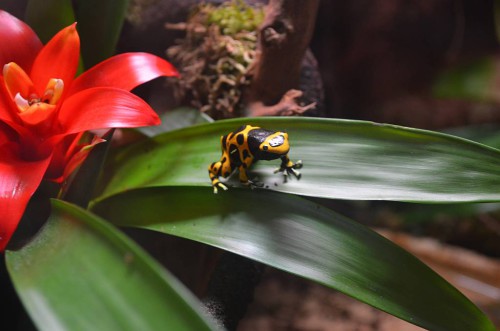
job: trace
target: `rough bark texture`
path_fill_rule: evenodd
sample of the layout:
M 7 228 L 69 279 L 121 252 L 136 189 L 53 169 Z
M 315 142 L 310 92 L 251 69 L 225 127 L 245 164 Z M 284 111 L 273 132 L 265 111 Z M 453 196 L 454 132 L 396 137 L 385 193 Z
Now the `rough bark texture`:
M 266 9 L 266 16 L 259 35 L 258 56 L 253 69 L 252 83 L 247 93 L 247 102 L 249 106 L 248 116 L 265 115 L 289 115 L 295 113 L 300 113 L 314 106 L 310 105 L 303 107 L 292 101 L 301 95 L 290 90 L 298 89 L 301 69 L 304 57 L 313 33 L 319 0 L 302 1 L 298 0 L 271 0 Z

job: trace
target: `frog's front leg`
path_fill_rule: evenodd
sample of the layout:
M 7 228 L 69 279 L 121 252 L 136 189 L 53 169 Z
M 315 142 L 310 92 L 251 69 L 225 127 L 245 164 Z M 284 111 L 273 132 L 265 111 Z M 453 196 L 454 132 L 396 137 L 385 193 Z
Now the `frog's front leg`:
M 239 169 L 239 178 L 241 183 L 245 185 L 249 186 L 252 188 L 259 187 L 263 187 L 264 184 L 258 181 L 254 178 L 255 179 L 250 179 L 248 175 L 248 171 L 246 170 L 250 167 L 246 164 L 242 164 L 238 169 Z
M 301 173 L 295 169 L 301 169 L 303 165 L 301 160 L 299 160 L 295 163 L 294 163 L 289 159 L 288 155 L 285 155 L 281 157 L 281 162 L 282 160 L 280 167 L 274 171 L 274 173 L 283 172 L 284 177 L 284 181 L 286 182 L 288 177 L 291 173 L 293 175 L 298 179 L 302 178 L 301 177 Z

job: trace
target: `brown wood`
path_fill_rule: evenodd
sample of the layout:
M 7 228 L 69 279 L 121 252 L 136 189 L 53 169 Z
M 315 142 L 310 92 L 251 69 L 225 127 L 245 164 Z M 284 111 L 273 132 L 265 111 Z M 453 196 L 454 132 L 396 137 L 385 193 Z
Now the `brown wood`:
M 270 0 L 266 10 L 266 15 L 259 33 L 258 55 L 252 70 L 253 77 L 252 83 L 247 92 L 246 97 L 249 108 L 249 116 L 282 114 L 302 112 L 315 105 L 301 107 L 295 103 L 290 107 L 290 97 L 284 98 L 286 94 L 294 96 L 292 100 L 301 95 L 290 91 L 298 88 L 301 65 L 313 33 L 319 0 Z M 281 106 L 278 106 L 283 98 L 287 102 Z M 272 108 L 266 107 L 274 104 Z

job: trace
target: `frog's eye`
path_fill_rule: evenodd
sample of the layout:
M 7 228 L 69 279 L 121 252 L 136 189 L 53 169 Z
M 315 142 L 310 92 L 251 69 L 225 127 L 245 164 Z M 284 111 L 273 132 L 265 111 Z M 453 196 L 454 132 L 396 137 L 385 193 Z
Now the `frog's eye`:
M 282 135 L 278 135 L 269 141 L 269 145 L 272 147 L 274 147 L 281 146 L 284 142 L 284 137 Z

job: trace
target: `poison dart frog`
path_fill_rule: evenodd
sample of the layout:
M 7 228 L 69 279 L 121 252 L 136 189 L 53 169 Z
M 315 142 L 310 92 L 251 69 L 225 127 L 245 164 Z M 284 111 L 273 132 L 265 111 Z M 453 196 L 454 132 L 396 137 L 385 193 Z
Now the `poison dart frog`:
M 219 188 L 227 190 L 227 186 L 220 182 L 219 177 L 227 178 L 235 169 L 239 169 L 239 176 L 240 182 L 246 185 L 258 185 L 248 177 L 247 170 L 256 162 L 260 160 L 270 160 L 281 159 L 281 165 L 274 173 L 283 172 L 285 183 L 288 175 L 293 174 L 298 180 L 302 175 L 296 170 L 302 167 L 302 161 L 294 163 L 289 159 L 288 154 L 290 147 L 288 139 L 288 134 L 284 132 L 266 130 L 259 127 L 248 125 L 243 125 L 235 131 L 221 137 L 221 142 L 222 156 L 220 161 L 212 163 L 208 168 L 209 175 L 214 192 L 217 193 Z

